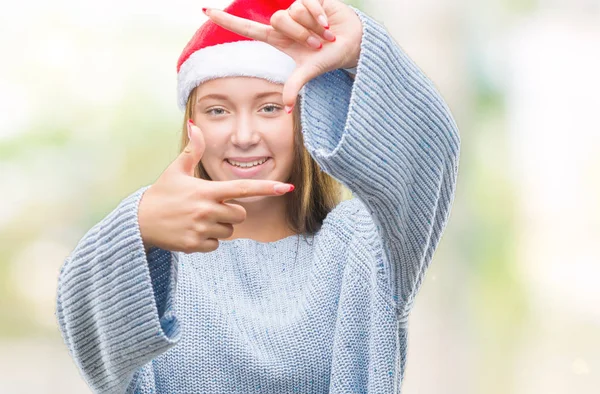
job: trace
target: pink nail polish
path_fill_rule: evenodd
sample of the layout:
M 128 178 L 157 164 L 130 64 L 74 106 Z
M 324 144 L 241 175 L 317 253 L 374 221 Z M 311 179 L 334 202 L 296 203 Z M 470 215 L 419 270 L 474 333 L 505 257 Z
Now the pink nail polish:
M 319 23 L 325 28 L 328 29 L 329 27 L 328 21 L 326 16 L 322 14 L 323 15 L 319 15 L 317 19 L 318 19 Z
M 208 9 L 206 8 L 202 8 L 203 13 L 207 15 L 208 17 Z
M 288 114 L 292 114 L 291 113 L 294 107 L 294 105 L 290 106 L 285 106 L 285 110 Z
M 188 139 L 191 140 L 191 121 L 192 120 L 188 121 L 187 126 Z
M 329 30 L 325 30 L 323 34 L 323 37 L 327 40 L 333 42 L 334 42 L 336 38 L 334 34 L 330 31 Z
M 293 192 L 291 191 L 295 190 L 295 186 L 290 184 L 289 192 Z
M 279 194 L 282 195 L 286 193 L 288 193 L 294 190 L 294 186 L 289 184 L 278 184 L 274 186 L 274 191 Z
M 317 49 L 321 49 L 322 47 L 322 43 L 319 38 L 312 36 L 310 36 L 306 41 L 308 45 L 312 48 Z

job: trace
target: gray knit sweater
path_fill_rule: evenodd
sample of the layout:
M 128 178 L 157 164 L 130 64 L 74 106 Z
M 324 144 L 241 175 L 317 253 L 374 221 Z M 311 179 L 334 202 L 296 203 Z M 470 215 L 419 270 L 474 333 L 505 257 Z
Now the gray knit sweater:
M 302 94 L 302 114 L 305 145 L 320 167 L 347 186 L 356 197 L 337 205 L 314 236 L 292 236 L 267 244 L 248 239 L 223 241 L 215 252 L 186 254 L 152 248 L 146 256 L 137 221 L 137 206 L 146 187 L 132 194 L 84 236 L 61 268 L 57 298 L 57 320 L 68 348 L 83 377 L 96 393 L 398 393 L 405 369 L 408 315 L 447 221 L 454 194 L 460 144 L 457 128 L 447 107 L 435 88 L 380 25 L 357 10 L 365 29 L 355 82 L 342 70 L 331 71 L 307 83 Z

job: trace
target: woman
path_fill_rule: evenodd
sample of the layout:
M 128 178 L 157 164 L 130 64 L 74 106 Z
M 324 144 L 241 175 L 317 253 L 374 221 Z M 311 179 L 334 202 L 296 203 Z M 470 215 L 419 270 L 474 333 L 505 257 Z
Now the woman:
M 179 104 L 185 112 L 183 151 L 154 184 L 136 191 L 86 234 L 64 264 L 59 277 L 57 316 L 65 342 L 88 384 L 95 392 L 162 393 L 386 393 L 399 392 L 405 367 L 408 314 L 447 221 L 454 194 L 459 154 L 459 133 L 447 107 L 430 82 L 376 21 L 337 0 L 270 1 L 238 0 L 224 11 L 205 10 L 210 19 L 183 50 L 178 67 Z M 356 198 L 339 203 L 339 188 L 334 178 L 349 188 Z

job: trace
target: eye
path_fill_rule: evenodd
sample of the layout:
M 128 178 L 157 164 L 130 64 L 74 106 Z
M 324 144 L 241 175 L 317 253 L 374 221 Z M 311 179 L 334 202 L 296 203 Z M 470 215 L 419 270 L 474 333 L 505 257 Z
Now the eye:
M 272 104 L 268 104 L 260 109 L 266 113 L 275 113 L 282 109 L 280 106 Z
M 225 109 L 223 108 L 216 107 L 214 108 L 209 109 L 205 112 L 208 114 L 214 116 L 224 115 L 225 113 Z

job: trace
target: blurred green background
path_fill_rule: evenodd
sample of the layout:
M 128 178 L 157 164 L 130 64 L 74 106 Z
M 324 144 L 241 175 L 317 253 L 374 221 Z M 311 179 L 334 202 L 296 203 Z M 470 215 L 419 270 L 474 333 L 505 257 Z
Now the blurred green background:
M 436 84 L 448 103 L 461 129 L 462 147 L 458 188 L 450 222 L 419 295 L 411 318 L 408 364 L 403 394 L 598 393 L 600 385 L 600 124 L 600 0 L 490 0 L 483 2 L 463 0 L 365 0 L 352 2 L 386 25 L 398 42 Z M 223 7 L 228 1 L 106 1 L 93 3 L 62 0 L 50 2 L 10 3 L 0 15 L 0 274 L 0 393 L 89 393 L 63 345 L 54 315 L 57 274 L 63 261 L 86 231 L 111 211 L 119 201 L 139 187 L 153 182 L 177 154 L 182 116 L 176 106 L 176 62 L 183 47 L 204 19 L 201 7 Z

